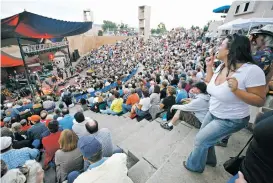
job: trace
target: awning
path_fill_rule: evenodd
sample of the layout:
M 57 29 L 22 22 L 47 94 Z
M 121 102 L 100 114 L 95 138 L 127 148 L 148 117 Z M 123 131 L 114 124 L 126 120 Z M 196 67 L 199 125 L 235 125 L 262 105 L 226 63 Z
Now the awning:
M 17 58 L 7 54 L 5 52 L 1 51 L 1 67 L 12 67 L 19 66 L 23 66 L 23 60 L 21 58 Z
M 17 14 L 7 18 L 1 20 L 1 39 L 12 38 L 18 38 L 16 37 L 25 38 L 44 38 L 48 39 L 55 38 L 61 38 L 81 34 L 86 32 L 92 28 L 92 22 L 72 22 L 59 20 L 46 17 L 25 11 L 24 12 Z
M 232 21 L 226 23 L 218 27 L 219 30 L 236 30 L 241 28 L 235 28 L 234 26 L 235 24 L 239 24 L 245 20 L 241 18 L 237 18 L 239 19 L 236 19 Z
M 241 29 L 249 29 L 249 28 L 258 26 L 262 25 L 273 24 L 273 18 L 251 18 L 249 19 L 242 19 L 242 21 L 238 22 L 233 25 L 234 28 Z
M 222 6 L 217 8 L 212 11 L 215 13 L 227 13 L 229 10 L 231 6 L 229 5 L 224 5 L 226 6 Z

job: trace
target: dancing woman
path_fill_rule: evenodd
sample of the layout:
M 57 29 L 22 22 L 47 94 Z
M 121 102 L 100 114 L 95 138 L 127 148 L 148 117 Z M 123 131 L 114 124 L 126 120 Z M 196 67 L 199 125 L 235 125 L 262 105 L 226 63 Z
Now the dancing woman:
M 216 166 L 217 163 L 214 146 L 218 141 L 225 137 L 242 129 L 247 126 L 250 117 L 249 109 L 249 105 L 258 106 L 258 107 L 263 106 L 266 97 L 265 86 L 265 76 L 262 70 L 254 62 L 251 55 L 250 43 L 247 37 L 235 34 L 233 34 L 224 40 L 219 48 L 218 59 L 225 62 L 219 66 L 213 74 L 213 60 L 207 60 L 207 72 L 206 81 L 208 82 L 207 91 L 211 96 L 209 110 L 204 119 L 201 127 L 195 138 L 194 148 L 186 162 L 183 163 L 184 167 L 190 171 L 202 173 L 204 170 L 207 163 L 212 166 Z

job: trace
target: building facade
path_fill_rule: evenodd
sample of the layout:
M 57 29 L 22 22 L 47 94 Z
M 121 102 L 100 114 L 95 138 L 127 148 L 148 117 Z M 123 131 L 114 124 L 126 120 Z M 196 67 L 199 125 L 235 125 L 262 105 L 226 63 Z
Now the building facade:
M 271 0 L 266 1 L 254 0 L 249 0 L 247 1 L 234 1 L 231 6 L 228 12 L 224 21 L 224 23 L 226 23 L 234 20 L 240 18 L 246 19 L 253 18 L 272 18 L 273 16 L 273 1 Z
M 152 7 L 144 5 L 146 6 L 139 6 L 138 9 L 139 28 L 139 34 L 140 36 L 144 36 L 144 40 L 145 40 L 149 39 L 150 35 L 150 20 L 151 12 L 151 8 Z

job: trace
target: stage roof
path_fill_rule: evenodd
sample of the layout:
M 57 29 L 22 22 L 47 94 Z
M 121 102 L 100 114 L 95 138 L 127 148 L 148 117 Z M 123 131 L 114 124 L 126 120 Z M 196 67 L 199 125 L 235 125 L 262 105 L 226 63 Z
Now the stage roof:
M 86 32 L 92 28 L 92 22 L 76 22 L 64 21 L 50 18 L 39 15 L 25 11 L 23 12 L 1 20 L 1 39 L 14 38 L 43 38 L 47 39 L 56 38 L 61 38 L 69 36 L 77 35 Z
M 230 8 L 230 5 L 224 5 L 226 6 L 222 6 L 217 8 L 212 11 L 215 13 L 227 13 Z
M 23 60 L 19 58 L 14 57 L 5 53 L 6 52 L 1 51 L 1 67 L 12 67 L 19 66 L 23 66 Z

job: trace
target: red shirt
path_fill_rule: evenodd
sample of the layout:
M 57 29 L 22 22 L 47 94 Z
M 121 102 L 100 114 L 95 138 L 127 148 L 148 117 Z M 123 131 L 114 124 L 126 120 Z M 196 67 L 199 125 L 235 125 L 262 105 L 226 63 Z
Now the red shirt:
M 52 133 L 48 136 L 43 138 L 42 141 L 43 146 L 45 150 L 45 157 L 44 164 L 45 166 L 48 165 L 49 162 L 53 160 L 55 153 L 60 147 L 59 142 L 58 142 L 61 132 L 62 131 L 59 131 L 55 133 Z
M 31 129 L 31 125 L 26 125 L 21 127 L 21 131 L 27 131 L 30 127 Z

